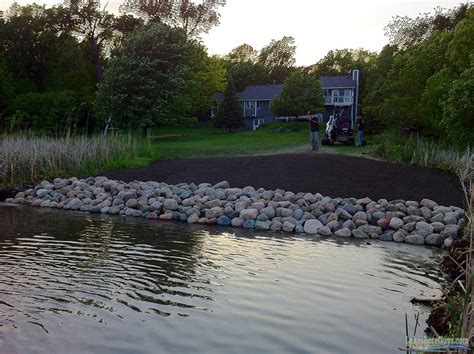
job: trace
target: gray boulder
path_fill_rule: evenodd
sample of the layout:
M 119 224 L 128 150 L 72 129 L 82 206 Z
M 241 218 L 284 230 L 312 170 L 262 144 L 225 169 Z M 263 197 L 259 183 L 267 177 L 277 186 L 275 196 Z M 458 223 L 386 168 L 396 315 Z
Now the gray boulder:
M 419 245 L 423 245 L 425 242 L 425 238 L 421 235 L 416 234 L 412 234 L 405 237 L 405 242 L 411 244 Z
M 398 229 L 402 228 L 404 225 L 404 221 L 397 217 L 394 217 L 390 220 L 389 225 L 390 227 L 397 230 Z
M 172 199 L 166 199 L 164 202 L 164 209 L 169 210 L 178 210 L 178 202 L 176 200 Z
M 269 230 L 270 228 L 269 224 L 267 222 L 261 221 L 256 221 L 255 225 L 255 229 L 260 230 Z
M 315 219 L 310 219 L 312 220 L 307 220 L 304 225 L 304 232 L 308 234 L 317 234 L 319 229 L 322 227 L 323 227 L 323 225 L 319 220 Z
M 358 211 L 353 215 L 352 220 L 362 220 L 367 221 L 368 219 L 368 214 L 362 211 Z
M 261 209 L 260 213 L 265 215 L 270 219 L 274 218 L 276 213 L 274 208 L 270 206 L 269 206 L 262 209 Z
M 437 203 L 429 199 L 423 199 L 421 202 L 421 204 L 422 206 L 432 210 L 438 205 Z
M 350 229 L 346 228 L 342 228 L 342 229 L 335 231 L 334 234 L 339 237 L 351 237 L 352 233 Z
M 445 225 L 443 223 L 439 222 L 435 222 L 431 224 L 431 226 L 433 229 L 433 230 L 435 233 L 439 233 L 445 229 Z
M 394 237 L 393 236 L 395 233 L 395 231 L 391 230 L 387 230 L 387 231 L 383 233 L 383 234 L 379 236 L 379 239 L 382 241 L 394 241 Z
M 270 229 L 274 231 L 281 231 L 283 227 L 283 224 L 281 222 L 277 221 L 272 221 L 271 226 L 270 224 Z
M 80 199 L 76 198 L 74 198 L 66 204 L 65 209 L 75 210 L 79 210 L 83 205 L 83 203 Z
M 362 231 L 358 229 L 354 229 L 353 231 L 352 229 L 352 234 L 355 238 L 362 239 L 368 239 L 369 237 L 369 235 L 368 235 Z
M 224 209 L 221 207 L 213 207 L 213 208 L 206 210 L 205 213 L 206 218 L 210 219 L 217 218 L 223 215 L 224 213 Z
M 398 231 L 396 231 L 393 235 L 393 240 L 396 242 L 401 243 L 405 241 L 405 237 L 406 237 L 405 233 L 404 233 L 400 230 Z
M 331 229 L 326 226 L 321 226 L 323 227 L 319 228 L 318 233 L 323 236 L 331 236 L 332 234 L 332 233 Z
M 237 218 L 233 218 L 231 221 L 231 225 L 235 227 L 241 227 L 243 225 L 244 221 L 243 219 Z
M 244 209 L 241 211 L 240 212 L 240 218 L 246 220 L 252 219 L 256 219 L 258 215 L 258 210 L 253 208 L 248 208 L 250 209 Z
M 428 245 L 436 246 L 440 246 L 444 244 L 445 237 L 439 234 L 431 234 L 426 237 L 425 242 Z
M 242 226 L 244 227 L 242 228 L 249 229 L 254 229 L 255 227 L 255 220 L 251 219 L 246 219 L 248 220 L 245 220 Z
M 283 231 L 288 232 L 293 232 L 295 228 L 295 224 L 291 223 L 287 221 L 286 220 L 283 224 Z
M 446 237 L 450 237 L 456 240 L 458 239 L 459 233 L 459 229 L 460 231 L 459 225 L 446 225 L 445 229 L 442 232 L 441 230 L 441 235 L 445 236 Z
M 224 215 L 220 215 L 217 220 L 217 224 L 221 226 L 227 226 L 231 225 L 231 219 L 228 217 Z

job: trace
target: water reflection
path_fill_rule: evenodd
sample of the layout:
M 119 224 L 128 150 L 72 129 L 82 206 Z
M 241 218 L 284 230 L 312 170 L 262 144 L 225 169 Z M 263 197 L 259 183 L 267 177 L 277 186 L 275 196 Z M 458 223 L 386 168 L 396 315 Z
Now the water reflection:
M 379 352 L 394 351 L 403 344 L 405 312 L 414 313 L 408 298 L 415 296 L 439 296 L 438 251 L 405 245 L 373 244 L 319 240 L 220 228 L 204 229 L 176 224 L 29 208 L 4 206 L 0 208 L 0 335 L 0 352 L 37 353 L 42 352 L 61 353 L 65 352 L 138 353 L 199 351 L 204 352 L 284 351 Z

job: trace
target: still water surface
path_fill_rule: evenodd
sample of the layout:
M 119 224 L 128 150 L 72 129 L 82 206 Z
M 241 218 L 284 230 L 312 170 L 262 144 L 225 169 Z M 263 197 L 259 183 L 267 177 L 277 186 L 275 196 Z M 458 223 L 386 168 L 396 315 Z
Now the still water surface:
M 414 314 L 421 311 L 420 322 L 427 316 L 423 309 L 413 307 L 408 301 L 414 296 L 440 296 L 439 251 L 415 246 L 378 242 L 372 244 L 315 239 L 307 237 L 285 237 L 279 234 L 237 231 L 229 228 L 198 228 L 179 224 L 151 222 L 142 220 L 0 205 L 0 353 L 173 353 L 196 352 L 216 353 L 267 352 L 395 353 L 404 343 L 405 326 L 404 317 L 408 312 L 412 332 Z

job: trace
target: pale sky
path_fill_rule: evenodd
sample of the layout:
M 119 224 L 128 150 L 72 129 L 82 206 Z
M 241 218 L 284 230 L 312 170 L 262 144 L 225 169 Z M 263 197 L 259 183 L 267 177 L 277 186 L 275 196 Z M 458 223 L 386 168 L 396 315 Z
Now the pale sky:
M 319 61 L 330 49 L 361 48 L 378 51 L 389 41 L 384 35 L 384 28 L 393 16 L 398 15 L 416 17 L 419 13 L 430 12 L 436 7 L 452 8 L 466 1 L 438 0 L 440 1 L 424 0 L 413 1 L 409 0 L 346 0 L 330 1 L 308 0 L 227 0 L 227 5 L 221 8 L 221 24 L 202 37 L 211 54 L 225 54 L 242 43 L 247 43 L 259 50 L 273 39 L 289 36 L 295 37 L 296 47 L 296 65 L 309 65 Z M 109 11 L 116 12 L 121 0 L 109 0 Z M 4 10 L 12 4 L 13 0 L 0 0 L 0 9 Z M 37 2 L 52 5 L 60 2 L 56 0 L 37 0 Z M 33 2 L 28 0 L 17 0 L 22 4 Z

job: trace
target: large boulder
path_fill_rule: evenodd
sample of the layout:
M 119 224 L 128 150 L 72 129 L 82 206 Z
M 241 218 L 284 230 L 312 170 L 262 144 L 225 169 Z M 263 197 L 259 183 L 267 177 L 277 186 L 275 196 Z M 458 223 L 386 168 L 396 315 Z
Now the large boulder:
M 257 221 L 255 224 L 255 228 L 258 230 L 269 230 L 270 228 L 270 224 L 264 221 Z
M 252 219 L 256 219 L 258 215 L 258 210 L 253 208 L 248 208 L 250 209 L 243 209 L 240 213 L 239 217 L 242 219 L 247 220 Z
M 304 225 L 304 232 L 308 234 L 317 234 L 320 228 L 324 226 L 323 225 L 319 220 L 315 219 L 310 219 L 312 220 L 307 220 Z
M 224 215 L 222 215 L 217 218 L 217 224 L 221 226 L 227 226 L 231 225 L 231 219 L 228 217 Z
M 206 210 L 205 214 L 206 218 L 210 219 L 214 218 L 218 218 L 224 214 L 224 209 L 221 207 L 213 207 L 213 208 Z
M 404 225 L 404 221 L 401 219 L 397 217 L 392 217 L 389 223 L 389 226 L 393 229 L 397 230 L 403 227 Z
M 260 213 L 265 215 L 270 219 L 274 218 L 276 214 L 275 209 L 273 207 L 269 206 L 260 210 Z
M 368 239 L 369 237 L 366 233 L 359 229 L 354 229 L 353 231 L 352 229 L 352 234 L 355 238 L 362 239 Z
M 330 228 L 326 226 L 323 226 L 319 228 L 318 233 L 323 236 L 331 236 L 332 234 L 332 232 Z
M 164 202 L 164 209 L 168 210 L 172 210 L 173 211 L 178 210 L 179 204 L 178 206 L 178 202 L 174 199 L 166 199 Z
M 352 233 L 350 229 L 348 228 L 342 228 L 342 229 L 335 231 L 334 234 L 339 237 L 351 237 Z
M 425 242 L 425 238 L 421 235 L 416 234 L 412 234 L 405 237 L 405 242 L 411 244 L 419 245 L 423 245 Z
M 421 202 L 421 206 L 425 207 L 432 210 L 438 205 L 437 203 L 429 199 L 423 199 Z
M 296 225 L 288 221 L 285 221 L 283 224 L 283 231 L 288 232 L 293 232 L 296 226 Z
M 431 234 L 426 237 L 425 242 L 427 245 L 440 246 L 444 244 L 445 237 L 439 234 Z

